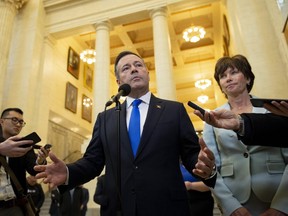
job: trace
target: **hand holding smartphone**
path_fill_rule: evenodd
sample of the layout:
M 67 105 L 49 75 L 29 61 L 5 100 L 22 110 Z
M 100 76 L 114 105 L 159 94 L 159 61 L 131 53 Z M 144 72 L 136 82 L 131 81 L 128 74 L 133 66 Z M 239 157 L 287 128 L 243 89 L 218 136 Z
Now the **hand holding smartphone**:
M 194 103 L 190 101 L 188 101 L 188 106 L 189 106 L 196 110 L 199 110 L 200 112 L 203 116 L 204 118 L 205 110 Z
M 48 144 L 44 145 L 44 147 L 45 150 L 51 150 L 49 149 L 53 146 L 51 144 Z M 43 146 L 37 145 L 33 145 L 33 148 L 35 149 L 39 149 Z
M 44 147 L 45 150 L 49 150 L 52 146 L 51 144 L 46 144 Z
M 31 140 L 34 142 L 31 144 L 27 144 L 19 146 L 23 148 L 24 148 L 32 146 L 41 141 L 41 139 L 36 132 L 31 132 L 33 133 L 26 135 L 28 136 L 23 137 L 20 139 L 19 140 L 19 141 L 26 140 Z
M 282 101 L 284 101 L 288 103 L 288 100 L 286 99 L 275 99 L 259 98 L 250 98 L 250 100 L 253 106 L 256 107 L 263 107 L 265 103 L 273 105 L 273 104 L 270 102 L 275 101 L 279 103 Z

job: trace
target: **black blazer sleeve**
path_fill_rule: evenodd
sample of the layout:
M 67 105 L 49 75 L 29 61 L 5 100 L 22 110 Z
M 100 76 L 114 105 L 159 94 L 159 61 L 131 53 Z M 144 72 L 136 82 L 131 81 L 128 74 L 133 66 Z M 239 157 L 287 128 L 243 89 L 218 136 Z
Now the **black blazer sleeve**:
M 243 143 L 247 145 L 261 145 L 265 146 L 284 147 L 288 147 L 288 141 L 287 143 L 288 135 L 288 117 L 277 115 L 271 113 L 265 114 L 248 113 L 246 114 L 240 114 L 244 120 L 244 124 L 245 134 L 243 137 L 239 136 Z

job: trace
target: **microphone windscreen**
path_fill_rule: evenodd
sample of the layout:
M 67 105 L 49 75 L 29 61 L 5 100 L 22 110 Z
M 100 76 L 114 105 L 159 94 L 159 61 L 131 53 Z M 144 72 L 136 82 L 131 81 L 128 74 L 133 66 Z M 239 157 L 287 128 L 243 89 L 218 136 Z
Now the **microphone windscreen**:
M 131 88 L 129 84 L 124 84 L 120 86 L 118 90 L 119 93 L 122 89 L 123 93 L 122 96 L 126 96 L 131 92 Z

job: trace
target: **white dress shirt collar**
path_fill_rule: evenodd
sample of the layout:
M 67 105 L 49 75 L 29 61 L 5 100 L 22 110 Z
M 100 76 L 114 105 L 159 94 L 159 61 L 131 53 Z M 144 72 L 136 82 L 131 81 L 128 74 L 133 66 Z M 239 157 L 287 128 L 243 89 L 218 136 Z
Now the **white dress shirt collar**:
M 141 98 L 143 104 L 143 102 L 148 105 L 149 105 L 151 97 L 151 93 L 149 90 L 147 93 L 139 98 L 140 100 Z M 126 101 L 127 99 L 127 108 L 129 108 L 134 100 L 136 99 L 128 96 L 127 95 Z

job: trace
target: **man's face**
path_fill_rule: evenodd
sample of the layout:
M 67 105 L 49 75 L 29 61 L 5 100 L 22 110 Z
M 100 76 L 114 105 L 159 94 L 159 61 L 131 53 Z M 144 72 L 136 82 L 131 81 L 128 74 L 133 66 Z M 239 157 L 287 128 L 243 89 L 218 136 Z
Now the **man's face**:
M 149 82 L 150 80 L 149 73 L 142 59 L 135 55 L 131 54 L 130 54 L 121 58 L 118 63 L 117 68 L 119 78 L 117 81 L 118 85 L 121 85 L 125 83 L 129 84 L 131 87 L 131 92 L 136 91 L 142 90 L 143 92 L 147 92 L 149 89 Z
M 8 115 L 3 116 L 0 120 L 2 128 L 3 137 L 6 139 L 12 136 L 18 135 L 21 131 L 23 126 L 22 126 L 21 122 L 23 121 L 23 116 L 19 113 L 14 111 L 10 111 L 8 114 Z M 18 121 L 15 121 L 16 120 Z

